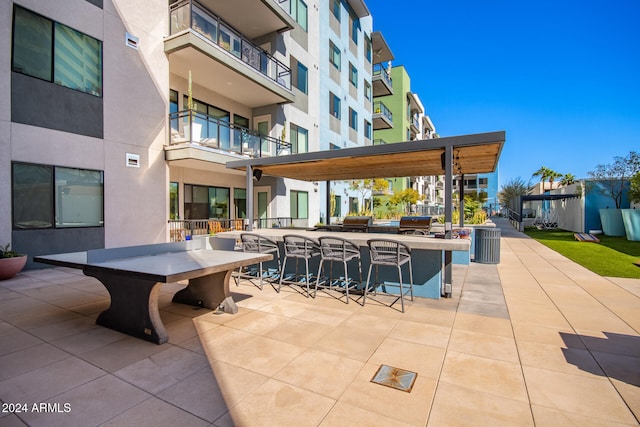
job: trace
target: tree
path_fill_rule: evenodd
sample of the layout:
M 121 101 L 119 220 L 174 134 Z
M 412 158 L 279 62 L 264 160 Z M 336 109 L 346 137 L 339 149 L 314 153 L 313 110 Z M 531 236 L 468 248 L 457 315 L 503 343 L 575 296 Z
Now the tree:
M 631 178 L 640 172 L 640 154 L 632 150 L 626 157 L 615 156 L 613 164 L 600 164 L 592 171 L 587 173 L 595 180 L 601 184 L 597 186 L 603 194 L 612 198 L 616 206 L 616 209 L 620 209 L 622 201 L 622 197 L 626 184 Z
M 574 175 L 570 173 L 563 175 L 561 180 L 560 181 L 560 185 L 563 186 L 567 186 L 575 183 L 576 181 L 576 179 Z
M 542 166 L 537 171 L 532 174 L 532 177 L 539 177 L 543 185 L 543 192 L 545 188 L 544 184 L 547 179 L 550 184 L 550 189 L 554 188 L 553 187 L 553 182 L 558 178 L 562 177 L 563 175 L 549 168 Z
M 507 206 L 513 207 L 513 203 L 515 203 L 515 200 L 520 196 L 526 195 L 530 193 L 530 182 L 525 182 L 522 178 L 518 177 L 512 179 L 502 186 L 498 194 L 498 198 L 501 204 Z
M 419 192 L 412 188 L 407 188 L 399 192 L 396 192 L 389 198 L 388 203 L 395 206 L 399 205 L 403 205 L 403 211 L 406 212 L 407 205 L 415 204 L 421 198 Z
M 628 193 L 628 197 L 631 203 L 640 203 L 640 172 L 637 172 L 630 180 L 630 188 Z
M 353 180 L 349 182 L 349 189 L 357 192 L 360 196 L 360 209 L 362 214 L 364 207 L 364 202 L 367 195 L 370 195 L 374 192 L 383 192 L 389 189 L 389 184 L 387 180 L 380 178 L 375 179 Z

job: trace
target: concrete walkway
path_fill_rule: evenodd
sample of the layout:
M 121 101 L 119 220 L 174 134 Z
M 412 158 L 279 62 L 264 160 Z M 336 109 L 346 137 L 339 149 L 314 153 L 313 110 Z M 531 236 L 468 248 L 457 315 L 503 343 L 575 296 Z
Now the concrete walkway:
M 25 272 L 0 284 L 0 425 L 67 426 L 71 425 L 154 426 L 353 426 L 638 425 L 640 414 L 640 280 L 602 278 L 519 233 L 498 218 L 494 220 L 502 230 L 500 265 L 475 264 L 454 267 L 454 298 L 437 300 L 418 299 L 402 314 L 380 297 L 363 307 L 353 301 L 348 305 L 323 292 L 311 300 L 288 286 L 279 294 L 267 285 L 262 292 L 247 282 L 234 289 L 240 312 L 233 316 L 171 303 L 171 295 L 184 284 L 165 284 L 161 298 L 161 314 L 170 336 L 170 343 L 158 346 L 94 325 L 97 314 L 109 305 L 108 294 L 98 282 L 73 270 L 59 268 Z M 381 363 L 418 373 L 410 393 L 370 382 Z

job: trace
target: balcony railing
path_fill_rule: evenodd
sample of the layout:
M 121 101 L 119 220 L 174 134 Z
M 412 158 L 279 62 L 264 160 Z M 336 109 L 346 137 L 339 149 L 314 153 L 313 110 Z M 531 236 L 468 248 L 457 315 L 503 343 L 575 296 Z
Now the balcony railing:
M 373 110 L 373 114 L 382 114 L 387 117 L 390 121 L 393 121 L 392 114 L 390 110 L 380 101 L 378 101 L 374 103 Z
M 195 236 L 202 236 L 213 235 L 219 232 L 234 230 L 245 230 L 246 226 L 246 219 L 241 219 L 215 218 L 209 219 L 181 220 L 169 220 L 168 223 L 170 234 L 170 242 L 190 240 Z M 259 228 L 280 228 L 291 227 L 293 221 L 291 217 L 278 217 L 276 218 L 262 218 L 254 219 L 254 224 Z
M 417 117 L 416 116 L 412 116 L 411 118 L 411 122 L 412 126 L 417 130 L 415 131 L 419 131 L 420 127 L 420 123 Z
M 392 87 L 392 79 L 389 72 L 387 70 L 382 64 L 374 64 L 373 67 L 373 76 L 382 76 L 383 80 L 387 82 L 390 87 Z
M 386 144 L 386 141 L 382 139 L 374 139 L 373 141 L 373 145 L 382 145 Z
M 290 68 L 250 41 L 226 23 L 195 0 L 186 0 L 170 5 L 170 17 L 171 27 L 170 34 L 175 34 L 190 28 L 215 45 L 221 48 L 262 74 L 289 90 L 291 89 L 291 72 Z
M 291 144 L 269 136 L 264 135 L 239 125 L 233 124 L 215 117 L 192 110 L 185 110 L 169 114 L 171 130 L 170 145 L 188 142 L 252 157 L 259 157 L 291 153 Z

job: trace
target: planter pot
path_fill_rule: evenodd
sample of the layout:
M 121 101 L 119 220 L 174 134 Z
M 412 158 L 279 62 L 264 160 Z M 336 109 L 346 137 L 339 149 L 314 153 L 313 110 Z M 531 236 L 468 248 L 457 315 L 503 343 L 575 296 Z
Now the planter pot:
M 624 224 L 622 218 L 622 209 L 600 209 L 599 212 L 602 225 L 602 229 L 605 235 L 612 236 L 625 236 L 625 229 Z
M 622 209 L 622 215 L 623 221 L 625 228 L 627 239 L 631 241 L 640 241 L 640 210 L 634 209 Z
M 21 271 L 25 265 L 27 261 L 27 254 L 22 256 L 9 258 L 0 258 L 0 280 L 3 280 L 11 278 Z

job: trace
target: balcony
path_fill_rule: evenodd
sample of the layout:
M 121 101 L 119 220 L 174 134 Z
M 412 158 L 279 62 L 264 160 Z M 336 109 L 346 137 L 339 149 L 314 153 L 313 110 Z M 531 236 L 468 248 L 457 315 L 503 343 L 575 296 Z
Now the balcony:
M 388 129 L 393 127 L 393 120 L 391 111 L 387 108 L 385 104 L 380 101 L 374 102 L 373 115 L 373 124 L 374 130 Z
M 410 129 L 411 135 L 413 138 L 417 137 L 420 133 L 420 125 L 418 117 L 414 115 L 410 117 Z
M 392 84 L 392 80 L 390 74 L 385 67 L 381 64 L 373 64 L 373 74 L 372 78 L 373 90 L 373 96 L 375 97 L 391 95 L 394 93 Z
M 273 33 L 278 33 L 292 30 L 296 24 L 291 15 L 291 0 L 197 0 L 200 5 L 223 19 L 230 25 L 243 34 L 248 38 L 252 40 Z
M 384 140 L 379 138 L 373 140 L 373 145 L 384 145 L 388 143 Z
M 164 41 L 165 53 L 169 56 L 170 72 L 187 80 L 191 70 L 193 80 L 199 85 L 252 108 L 295 101 L 295 96 L 291 90 L 291 69 L 260 47 L 254 44 L 244 35 L 198 2 L 191 0 L 184 0 L 170 6 L 170 35 Z M 224 2 L 232 5 L 236 2 Z
M 169 115 L 171 131 L 169 143 L 165 150 L 165 157 L 167 161 L 194 159 L 223 164 L 230 160 L 238 159 L 238 156 L 258 158 L 291 153 L 291 144 L 259 133 L 244 127 L 192 110 L 183 110 Z

